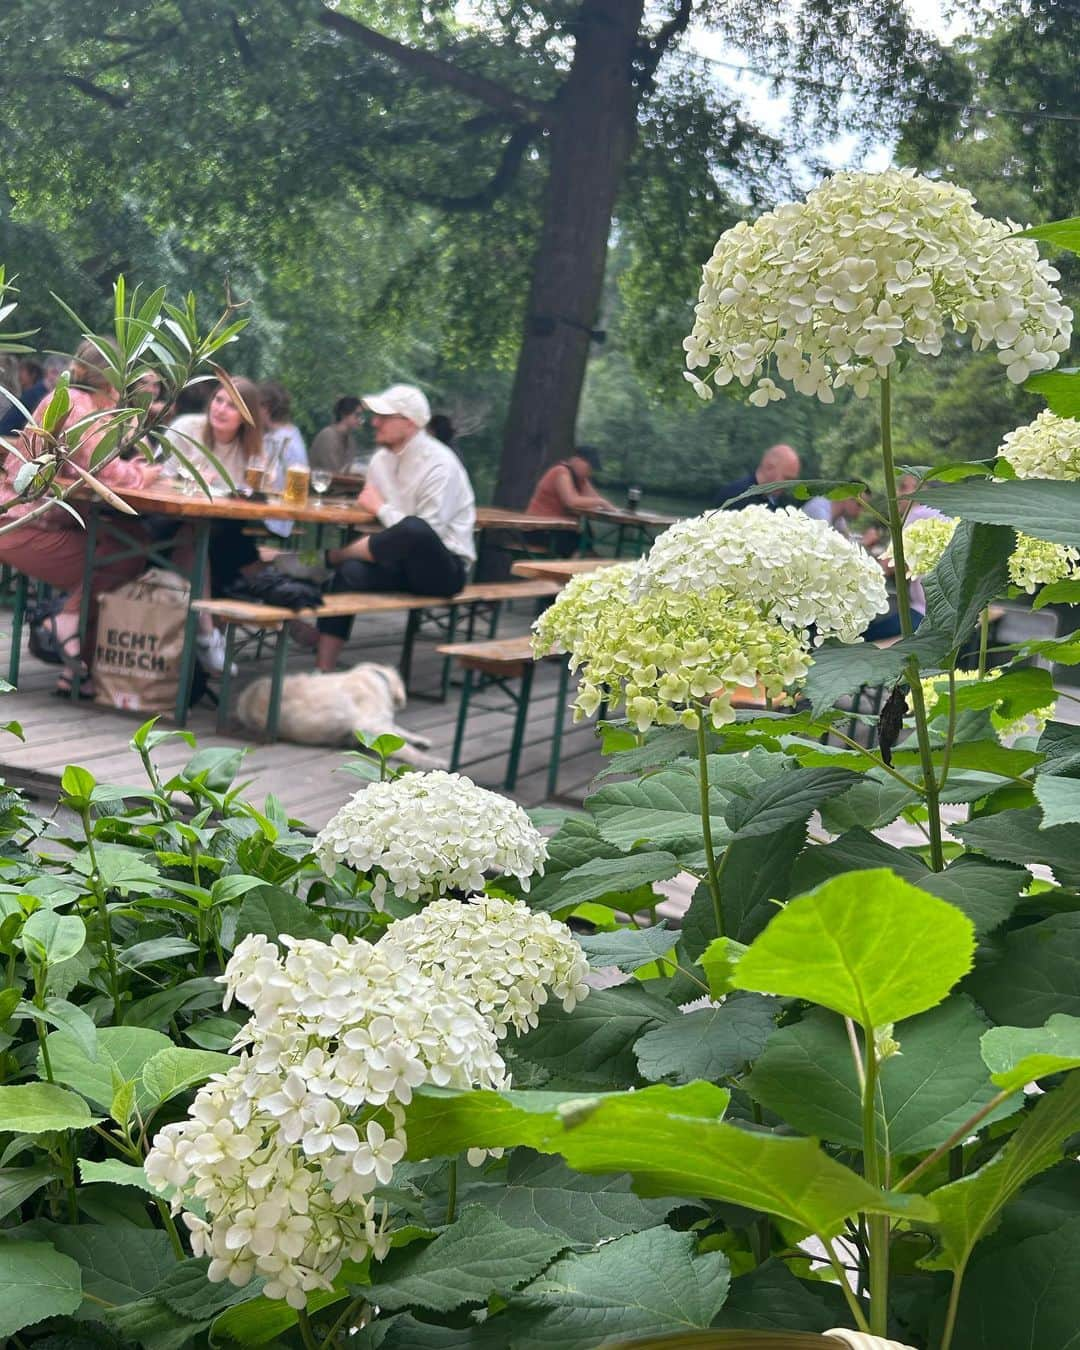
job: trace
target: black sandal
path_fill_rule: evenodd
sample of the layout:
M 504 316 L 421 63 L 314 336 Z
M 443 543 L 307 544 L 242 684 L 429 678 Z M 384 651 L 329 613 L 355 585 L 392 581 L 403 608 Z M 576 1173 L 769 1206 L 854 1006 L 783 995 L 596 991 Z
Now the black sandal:
M 42 625 L 50 634 L 53 647 L 60 655 L 64 672 L 59 678 L 54 693 L 58 697 L 71 699 L 74 682 L 78 681 L 78 700 L 93 700 L 94 694 L 90 670 L 81 657 L 81 638 L 77 630 L 63 640 L 59 638 L 56 613 L 43 618 Z M 71 650 L 72 644 L 76 644 L 75 651 Z

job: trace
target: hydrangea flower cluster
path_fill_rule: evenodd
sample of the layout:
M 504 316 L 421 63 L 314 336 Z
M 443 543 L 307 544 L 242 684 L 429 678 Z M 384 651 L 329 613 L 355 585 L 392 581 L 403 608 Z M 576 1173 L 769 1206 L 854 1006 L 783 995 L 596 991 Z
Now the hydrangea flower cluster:
M 804 636 L 813 625 L 818 641 L 835 636 L 846 642 L 856 642 L 873 617 L 889 608 L 881 567 L 863 549 L 824 523 L 791 506 L 774 512 L 762 505 L 751 505 L 739 511 L 715 511 L 677 523 L 658 537 L 649 553 L 629 579 L 632 599 L 664 590 L 680 593 L 698 593 L 721 588 L 769 613 L 785 627 Z
M 721 236 L 704 270 L 693 332 L 684 342 L 688 378 L 703 398 L 712 397 L 710 385 L 757 384 L 751 401 L 762 406 L 785 394 L 766 373 L 772 360 L 777 374 L 801 393 L 832 403 L 835 389 L 848 386 L 861 398 L 889 371 L 903 342 L 928 355 L 939 355 L 948 324 L 959 332 L 971 330 L 973 349 L 994 346 L 1011 382 L 1022 383 L 1031 373 L 1053 368 L 1070 343 L 1072 316 L 1054 285 L 1060 274 L 1038 255 L 1036 242 L 1013 237 L 1015 226 L 981 216 L 967 190 L 904 170 L 839 173 L 809 193 L 804 203 L 788 203 L 750 223 L 741 222 Z M 713 366 L 706 380 L 694 373 Z
M 1075 548 L 1017 533 L 1014 550 L 1010 557 L 1008 567 L 1010 582 L 1032 595 L 1040 586 L 1075 577 L 1080 559 L 1080 552 Z M 924 577 L 938 565 L 955 532 L 957 520 L 945 517 L 925 517 L 908 523 L 903 530 L 905 558 L 909 574 L 914 577 Z
M 210 1257 L 209 1279 L 244 1286 L 255 1274 L 265 1278 L 264 1293 L 302 1309 L 311 1291 L 330 1288 L 344 1261 L 385 1256 L 389 1243 L 372 1192 L 390 1181 L 394 1165 L 404 1156 L 403 1108 L 419 1085 L 502 1088 L 508 1083 L 493 1027 L 451 982 L 425 976 L 397 947 L 335 936 L 329 944 L 283 936 L 284 953 L 260 934 L 241 941 L 221 978 L 227 987 L 226 1008 L 234 996 L 254 1014 L 236 1040 L 244 1049 L 233 1069 L 212 1079 L 198 1094 L 186 1120 L 165 1126 L 155 1137 L 144 1170 L 155 1190 L 175 1189 L 174 1212 L 187 1200 L 200 1201 L 207 1218 L 184 1212 L 195 1254 Z
M 936 567 L 950 544 L 958 523 L 955 518 L 939 516 L 927 516 L 908 522 L 903 529 L 903 548 L 907 570 L 911 577 L 925 577 Z
M 556 597 L 554 601 L 533 623 L 533 647 L 538 656 L 554 651 L 573 652 L 589 636 L 602 609 L 610 603 L 621 604 L 627 602 L 631 577 L 638 563 L 624 563 L 602 568 L 594 572 L 580 574 L 572 578 Z
M 486 873 L 514 876 L 527 891 L 531 876 L 542 873 L 547 854 L 546 841 L 516 802 L 481 788 L 462 775 L 437 771 L 405 775 L 387 782 L 374 783 L 357 792 L 318 833 L 313 850 L 320 865 L 330 877 L 340 863 L 373 875 L 373 902 L 381 907 L 389 885 L 400 898 L 419 902 L 451 891 L 482 892 Z
M 999 453 L 1011 466 L 1017 477 L 1023 479 L 1037 478 L 1061 480 L 1080 480 L 1080 421 L 1058 416 L 1045 409 L 1032 422 L 1016 428 L 1004 437 Z
M 1009 718 L 993 707 L 990 712 L 991 723 L 1000 740 L 1004 742 L 1019 734 L 1040 735 L 1054 715 L 1056 708 L 1056 701 L 1017 718 Z M 921 679 L 927 716 L 933 718 L 948 698 L 948 677 L 943 674 Z M 1001 669 L 993 668 L 980 677 L 976 671 L 966 670 L 954 670 L 954 680 L 956 684 L 995 680 L 1001 675 Z
M 448 981 L 461 991 L 493 1027 L 497 1036 L 504 1037 L 511 1026 L 520 1034 L 537 1025 L 537 1011 L 547 1000 L 548 987 L 568 1013 L 590 992 L 585 977 L 589 968 L 583 952 L 567 927 L 544 913 L 531 911 L 523 902 L 479 895 L 465 902 L 454 899 L 435 900 L 418 915 L 393 923 L 380 944 L 380 949 L 394 948 L 431 978 Z
M 1080 559 L 1080 551 L 1071 547 L 1018 533 L 1014 551 L 1009 559 L 1009 576 L 1012 583 L 1032 595 L 1039 587 L 1075 577 Z
M 697 728 L 701 710 L 706 704 L 713 724 L 717 728 L 735 719 L 732 698 L 736 689 L 763 686 L 766 697 L 774 697 L 806 675 L 810 656 L 802 639 L 762 612 L 758 606 L 727 590 L 714 589 L 698 594 L 659 589 L 632 603 L 611 604 L 598 615 L 591 633 L 577 645 L 570 660 L 573 668 L 582 667 L 575 709 L 578 716 L 591 716 L 605 699 L 615 710 L 625 701 L 627 718 L 642 732 L 654 723 Z

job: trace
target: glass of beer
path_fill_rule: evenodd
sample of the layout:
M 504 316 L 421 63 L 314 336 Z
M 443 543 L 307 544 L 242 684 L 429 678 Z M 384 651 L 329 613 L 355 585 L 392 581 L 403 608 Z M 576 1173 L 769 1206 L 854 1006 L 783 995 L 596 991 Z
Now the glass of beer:
M 310 476 L 310 470 L 305 466 L 289 466 L 286 471 L 285 483 L 283 495 L 283 504 L 291 506 L 302 507 L 307 506 Z
M 266 473 L 266 466 L 263 460 L 253 460 L 245 466 L 245 484 L 252 494 L 262 493 L 264 489 Z

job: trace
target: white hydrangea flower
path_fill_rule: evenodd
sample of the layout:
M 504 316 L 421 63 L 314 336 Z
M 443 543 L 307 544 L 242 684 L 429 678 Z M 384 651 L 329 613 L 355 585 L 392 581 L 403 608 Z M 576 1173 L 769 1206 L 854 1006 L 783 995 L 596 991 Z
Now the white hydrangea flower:
M 717 730 L 736 718 L 732 699 L 741 689 L 761 690 L 766 698 L 775 698 L 805 678 L 811 656 L 803 636 L 786 628 L 760 606 L 720 587 L 699 594 L 659 588 L 635 601 L 610 604 L 597 615 L 589 634 L 581 639 L 571 655 L 571 667 L 581 670 L 574 715 L 591 716 L 604 701 L 614 711 L 625 703 L 626 716 L 641 732 L 655 724 L 696 729 L 704 712 Z
M 1039 478 L 1061 480 L 1080 480 L 1080 421 L 1058 416 L 1045 409 L 1031 422 L 1015 429 L 1005 436 L 998 452 L 1011 466 L 1019 479 Z
M 828 525 L 791 506 L 774 512 L 762 505 L 751 505 L 739 511 L 714 511 L 678 523 L 660 535 L 630 580 L 631 599 L 666 591 L 698 594 L 720 588 L 756 606 L 791 631 L 804 635 L 813 625 L 818 641 L 835 636 L 846 642 L 856 642 L 873 617 L 889 608 L 883 571 L 867 552 Z
M 616 564 L 573 577 L 533 624 L 533 649 L 539 657 L 552 651 L 573 652 L 592 629 L 599 612 L 610 603 L 625 603 L 629 595 L 630 581 L 639 563 Z
M 968 191 L 903 169 L 878 173 L 846 172 L 825 180 L 800 203 L 787 203 L 749 223 L 743 221 L 722 235 L 704 268 L 693 332 L 684 342 L 686 377 L 704 399 L 712 396 L 711 385 L 757 384 L 751 401 L 760 406 L 783 394 L 768 374 L 770 366 L 799 393 L 832 403 L 835 389 L 848 386 L 861 398 L 890 370 L 905 342 L 923 354 L 939 355 L 949 324 L 956 332 L 971 332 L 973 349 L 994 346 L 1011 382 L 1021 383 L 1032 373 L 1053 368 L 1069 345 L 1073 317 L 1054 285 L 1060 274 L 1039 256 L 1035 241 L 1013 237 L 1017 226 L 981 216 Z
M 907 571 L 911 577 L 923 577 L 929 574 L 939 563 L 953 537 L 958 523 L 953 517 L 929 516 L 908 522 L 903 529 L 903 549 Z
M 379 948 L 394 947 L 430 977 L 451 981 L 503 1037 L 511 1026 L 521 1034 L 537 1024 L 537 1011 L 546 1001 L 549 988 L 568 1013 L 588 994 L 586 958 L 568 927 L 545 913 L 532 911 L 523 902 L 477 895 L 466 901 L 444 899 L 433 902 L 417 915 L 392 924 Z
M 389 1181 L 406 1148 L 403 1107 L 420 1084 L 501 1089 L 509 1083 L 493 1028 L 451 979 L 426 976 L 396 948 L 337 936 L 329 943 L 282 937 L 283 952 L 259 934 L 241 941 L 225 971 L 226 1007 L 236 997 L 253 1011 L 235 1044 L 243 1049 L 234 1067 L 200 1089 L 185 1121 L 167 1125 L 155 1136 L 144 1170 L 153 1189 L 174 1191 L 174 1213 L 188 1200 L 200 1201 L 207 1218 L 184 1212 L 194 1254 L 210 1257 L 209 1279 L 243 1286 L 256 1275 L 265 1278 L 264 1294 L 303 1309 L 312 1291 L 330 1288 L 344 1261 L 386 1256 L 389 1240 L 372 1192 Z
M 1018 533 L 1015 549 L 1009 560 L 1009 577 L 1013 584 L 1030 594 L 1034 593 L 1039 587 L 1060 581 L 1075 578 L 1080 557 L 1080 551 L 1072 547 Z
M 1080 551 L 1071 547 L 1017 533 L 1015 547 L 1008 564 L 1009 579 L 1013 584 L 1031 594 L 1044 585 L 1074 577 L 1080 560 Z M 924 577 L 938 565 L 955 532 L 957 520 L 945 517 L 926 517 L 908 523 L 903 530 L 905 561 L 911 577 Z
M 996 705 L 990 709 L 991 723 L 1000 741 L 1004 743 L 1019 734 L 1041 734 L 1056 712 L 1056 700 L 1050 704 L 1032 711 L 1018 718 L 1007 718 Z M 949 684 L 947 675 L 937 675 L 921 679 L 927 715 L 932 717 L 948 697 Z M 981 678 L 976 671 L 966 670 L 955 670 L 954 675 L 955 684 L 976 683 Z M 981 677 L 982 681 L 993 681 L 1003 673 L 1000 668 L 993 668 Z
M 373 900 L 379 906 L 389 884 L 401 898 L 418 902 L 451 891 L 482 892 L 486 874 L 515 876 L 526 891 L 534 874 L 542 875 L 547 854 L 546 841 L 516 802 L 479 787 L 465 776 L 437 771 L 407 775 L 390 781 L 371 784 L 357 792 L 319 832 L 313 849 L 320 865 L 329 876 L 341 864 L 373 875 Z

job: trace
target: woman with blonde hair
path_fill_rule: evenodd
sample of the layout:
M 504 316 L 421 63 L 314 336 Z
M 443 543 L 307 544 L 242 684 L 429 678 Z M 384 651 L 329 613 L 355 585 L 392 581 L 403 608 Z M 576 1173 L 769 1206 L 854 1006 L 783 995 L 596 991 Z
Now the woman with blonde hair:
M 79 696 L 91 697 L 88 663 L 95 646 L 98 595 L 136 577 L 145 568 L 145 558 L 139 555 L 116 559 L 111 556 L 129 549 L 129 543 L 102 526 L 98 530 L 96 554 L 110 561 L 95 563 L 91 578 L 85 577 L 85 534 L 64 508 L 58 506 L 0 535 L 0 561 L 31 577 L 50 584 L 68 593 L 62 609 L 49 620 L 56 647 L 61 652 L 65 669 L 56 692 L 70 694 L 73 677 L 79 680 Z M 84 339 L 77 348 L 70 368 L 70 408 L 56 433 L 87 419 L 77 446 L 68 458 L 88 471 L 94 450 L 115 422 L 107 414 L 117 405 L 118 394 L 109 377 L 101 351 L 112 347 L 107 339 Z M 14 482 L 20 468 L 42 450 L 42 432 L 35 431 L 52 396 L 48 395 L 33 412 L 33 419 L 20 434 L 17 443 L 19 454 L 10 451 L 5 455 L 0 486 L 0 502 L 9 502 L 17 495 Z M 161 475 L 160 466 L 137 460 L 116 459 L 94 470 L 95 477 L 106 486 L 120 492 L 148 487 Z M 89 582 L 91 589 L 88 630 L 80 644 L 78 629 L 83 588 Z M 0 516 L 0 528 L 27 515 L 38 503 L 21 501 Z M 61 471 L 57 480 L 63 484 L 74 481 L 76 476 Z M 124 527 L 129 537 L 141 531 L 134 521 Z
M 172 447 L 194 467 L 209 487 L 222 486 L 227 490 L 244 484 L 246 467 L 263 459 L 263 437 L 259 416 L 260 400 L 258 387 L 245 377 L 233 377 L 230 383 L 243 402 L 251 420 L 246 419 L 224 383 L 215 387 L 205 412 L 181 415 L 164 432 Z M 244 532 L 241 522 L 220 520 L 212 525 L 209 546 L 210 590 L 222 595 L 244 570 L 259 561 L 255 539 Z M 198 650 L 200 663 L 210 674 L 220 674 L 224 668 L 224 638 L 207 614 L 200 615 Z M 174 455 L 168 470 L 183 475 L 188 471 Z M 227 480 L 222 477 L 218 465 L 224 470 Z

